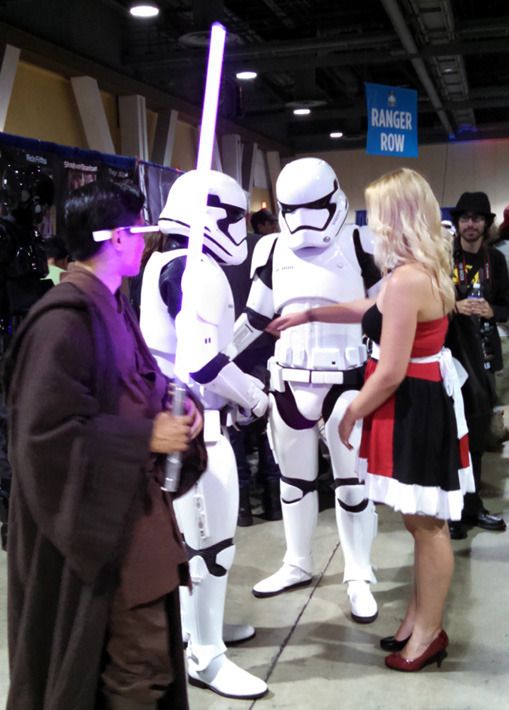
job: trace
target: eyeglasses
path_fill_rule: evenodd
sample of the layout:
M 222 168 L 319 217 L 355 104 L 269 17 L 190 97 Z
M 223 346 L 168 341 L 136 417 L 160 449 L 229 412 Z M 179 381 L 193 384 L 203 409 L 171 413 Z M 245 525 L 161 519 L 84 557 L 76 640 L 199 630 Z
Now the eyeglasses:
M 136 225 L 134 226 L 118 227 L 114 229 L 97 230 L 92 232 L 93 240 L 96 242 L 106 241 L 112 238 L 114 232 L 118 230 L 126 231 L 131 235 L 155 233 L 159 231 L 159 226 L 141 225 Z
M 462 223 L 466 223 L 470 221 L 477 224 L 481 222 L 486 221 L 486 219 L 484 215 L 476 214 L 464 214 L 459 217 L 458 221 Z

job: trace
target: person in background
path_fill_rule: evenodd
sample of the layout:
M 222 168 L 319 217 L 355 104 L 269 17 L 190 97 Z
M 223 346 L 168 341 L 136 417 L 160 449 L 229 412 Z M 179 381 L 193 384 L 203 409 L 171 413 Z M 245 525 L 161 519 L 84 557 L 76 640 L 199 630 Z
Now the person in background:
M 198 439 L 203 417 L 189 397 L 186 416 L 173 416 L 167 382 L 147 348 L 126 299 L 119 293 L 122 279 L 138 273 L 144 243 L 141 213 L 144 198 L 135 186 L 93 182 L 73 193 L 65 203 L 66 242 L 74 263 L 64 281 L 51 289 L 32 309 L 17 331 L 6 359 L 6 381 L 9 418 L 9 451 L 13 474 L 9 511 L 8 597 L 8 633 L 11 682 L 6 710 L 141 710 L 188 709 L 180 623 L 178 586 L 189 582 L 187 559 L 173 511 L 172 496 L 161 490 L 166 453 L 183 453 L 182 481 L 191 486 L 206 466 L 203 438 Z
M 266 520 L 280 520 L 282 516 L 279 490 L 280 486 L 280 471 L 272 453 L 267 434 L 267 417 L 265 416 L 248 423 L 238 423 L 228 427 L 228 433 L 236 459 L 239 482 L 239 506 L 238 525 L 243 527 L 253 525 L 253 516 L 251 504 L 252 473 L 249 458 L 251 452 L 255 453 L 257 461 L 257 483 L 262 492 L 263 515 Z M 226 266 L 224 270 L 233 292 L 236 319 L 242 313 L 246 305 L 251 284 L 251 261 L 255 246 L 263 236 L 279 231 L 278 220 L 271 212 L 264 208 L 252 214 L 251 223 L 254 233 L 247 235 L 247 258 L 243 263 L 233 266 Z M 246 350 L 236 357 L 234 361 L 244 372 L 256 377 L 265 383 L 267 374 L 267 362 L 274 354 L 275 341 L 273 336 L 263 332 Z
M 254 234 L 264 236 L 279 231 L 278 218 L 266 208 L 263 208 L 251 214 L 251 224 Z
M 496 323 L 506 322 L 509 316 L 509 276 L 504 256 L 497 250 L 487 244 L 488 233 L 494 219 L 489 200 L 485 192 L 466 192 L 461 195 L 455 208 L 451 212 L 457 235 L 453 250 L 454 266 L 453 277 L 456 295 L 456 306 L 448 337 L 448 343 L 455 358 L 463 365 L 469 376 L 463 387 L 463 392 L 476 490 L 466 495 L 461 521 L 451 522 L 451 538 L 456 539 L 466 538 L 466 526 L 476 526 L 489 531 L 504 531 L 507 525 L 501 516 L 488 513 L 480 496 L 482 481 L 482 458 L 485 451 L 493 408 L 496 402 L 494 373 L 503 368 L 501 344 Z
M 56 286 L 59 283 L 63 275 L 67 270 L 69 262 L 69 256 L 67 249 L 63 240 L 56 236 L 52 236 L 45 239 L 43 243 L 45 252 L 47 257 L 48 267 L 49 272 L 48 277 Z
M 376 301 L 365 299 L 314 308 L 277 319 L 269 326 L 272 333 L 313 321 L 349 323 L 362 321 L 363 329 L 374 345 L 367 365 L 364 385 L 347 409 L 339 425 L 339 438 L 348 449 L 353 448 L 350 442 L 363 419 L 358 468 L 359 478 L 364 481 L 370 499 L 387 505 L 402 513 L 405 526 L 414 539 L 414 581 L 405 616 L 394 635 L 381 639 L 380 646 L 391 653 L 385 659 L 386 666 L 394 670 L 412 672 L 434 662 L 440 665 L 447 652 L 448 637 L 442 627 L 445 605 L 452 577 L 454 561 L 447 524 L 448 519 L 459 520 L 463 504 L 463 492 L 473 490 L 474 483 L 468 455 L 468 439 L 458 376 L 449 352 L 442 348 L 448 326 L 448 313 L 455 307 L 454 289 L 450 278 L 451 244 L 443 237 L 438 203 L 428 183 L 417 172 L 405 168 L 386 174 L 368 186 L 366 193 L 369 226 L 376 234 L 375 259 L 385 279 Z
M 507 205 L 504 210 L 503 215 L 503 220 L 498 228 L 495 240 L 490 244 L 499 250 L 504 256 L 506 260 L 506 264 L 509 270 L 509 205 Z

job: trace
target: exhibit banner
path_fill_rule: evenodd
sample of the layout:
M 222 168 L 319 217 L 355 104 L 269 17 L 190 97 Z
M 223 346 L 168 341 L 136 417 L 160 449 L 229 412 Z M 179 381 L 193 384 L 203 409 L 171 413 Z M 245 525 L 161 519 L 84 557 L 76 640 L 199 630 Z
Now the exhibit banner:
M 417 112 L 417 91 L 378 84 L 366 83 L 367 123 L 367 138 L 366 153 L 374 155 L 387 155 L 405 157 L 418 157 Z

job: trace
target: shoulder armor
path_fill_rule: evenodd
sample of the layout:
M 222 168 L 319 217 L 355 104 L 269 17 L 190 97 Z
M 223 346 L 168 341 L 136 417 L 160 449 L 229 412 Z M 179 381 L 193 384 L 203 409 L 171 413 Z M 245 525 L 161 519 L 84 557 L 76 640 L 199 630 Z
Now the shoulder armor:
M 251 262 L 251 271 L 250 276 L 253 278 L 257 270 L 262 267 L 267 265 L 271 257 L 275 243 L 278 237 L 278 233 L 272 233 L 265 236 L 258 241 L 254 249 Z
M 197 305 L 197 314 L 206 322 L 210 324 L 217 325 L 221 324 L 225 317 L 225 313 L 230 307 L 233 308 L 233 298 L 231 294 L 231 288 L 225 275 L 222 269 L 211 259 L 204 257 L 200 263 L 199 277 L 200 283 L 199 299 Z
M 372 231 L 368 226 L 361 226 L 355 228 L 359 231 L 360 240 L 361 244 L 364 251 L 370 254 L 374 254 L 374 245 L 375 235 Z

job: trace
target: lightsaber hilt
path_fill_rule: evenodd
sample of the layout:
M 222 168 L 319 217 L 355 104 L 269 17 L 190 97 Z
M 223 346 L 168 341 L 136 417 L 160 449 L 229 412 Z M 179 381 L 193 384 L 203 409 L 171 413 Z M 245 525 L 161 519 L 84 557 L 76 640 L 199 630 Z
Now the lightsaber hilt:
M 161 487 L 164 491 L 172 493 L 176 492 L 179 486 L 182 463 L 182 452 L 173 452 L 166 457 L 164 484 Z M 182 384 L 177 382 L 174 388 L 172 400 L 172 414 L 175 416 L 182 416 L 184 413 L 185 388 Z

